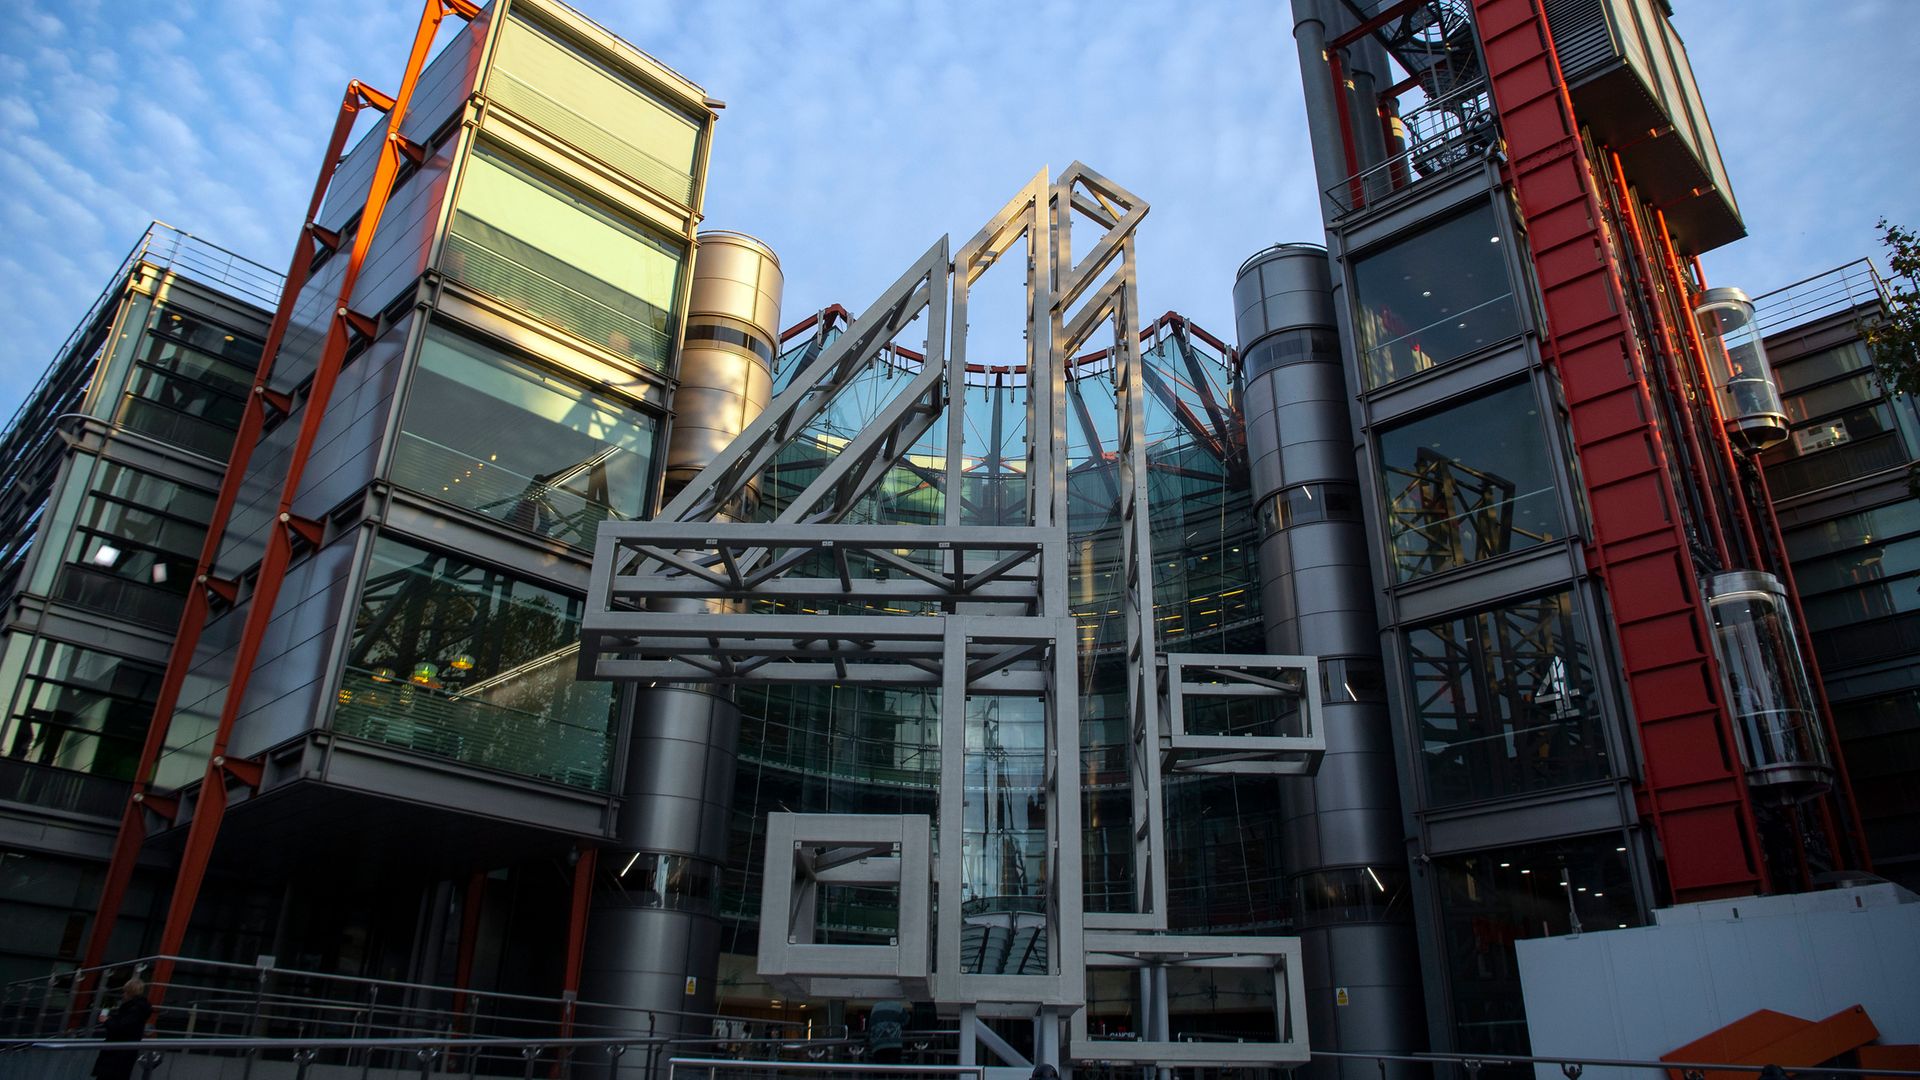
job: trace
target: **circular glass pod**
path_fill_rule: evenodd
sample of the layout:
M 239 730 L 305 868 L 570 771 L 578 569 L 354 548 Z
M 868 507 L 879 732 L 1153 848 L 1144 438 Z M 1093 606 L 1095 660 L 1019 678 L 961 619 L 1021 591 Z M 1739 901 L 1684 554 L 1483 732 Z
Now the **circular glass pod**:
M 1730 709 L 1740 741 L 1750 784 L 1790 799 L 1806 799 L 1829 789 L 1833 773 L 1831 754 L 1799 645 L 1785 591 L 1774 575 L 1749 570 L 1717 574 L 1707 582 L 1707 598 Z
M 1706 290 L 1694 314 L 1706 353 L 1709 370 L 1728 437 L 1737 449 L 1755 453 L 1788 438 L 1787 418 L 1763 347 L 1751 299 L 1740 289 L 1723 287 Z

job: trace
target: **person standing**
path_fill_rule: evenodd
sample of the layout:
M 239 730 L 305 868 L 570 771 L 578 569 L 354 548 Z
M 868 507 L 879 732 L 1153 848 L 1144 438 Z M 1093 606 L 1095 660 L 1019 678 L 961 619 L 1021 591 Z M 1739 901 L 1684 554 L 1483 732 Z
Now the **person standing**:
M 147 1023 L 154 1010 L 145 993 L 145 982 L 136 973 L 123 985 L 120 1003 L 106 1016 L 101 1026 L 102 1038 L 108 1042 L 137 1042 L 143 1037 Z M 130 1080 L 139 1052 L 136 1048 L 118 1048 L 99 1051 L 91 1074 L 99 1080 Z

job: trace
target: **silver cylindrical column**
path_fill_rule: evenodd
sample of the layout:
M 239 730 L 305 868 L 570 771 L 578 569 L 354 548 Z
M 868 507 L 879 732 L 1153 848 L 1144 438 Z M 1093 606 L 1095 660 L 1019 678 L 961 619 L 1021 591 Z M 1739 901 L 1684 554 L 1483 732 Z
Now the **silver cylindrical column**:
M 740 713 L 729 695 L 711 686 L 664 684 L 634 689 L 626 713 L 627 753 L 616 843 L 605 856 L 590 918 L 581 998 L 621 1008 L 582 1010 L 583 1024 L 628 1032 L 705 1034 L 706 1023 L 689 1015 L 713 1011 L 721 940 L 717 905 L 719 872 L 727 856 L 729 819 L 736 769 Z M 763 411 L 770 398 L 783 278 L 776 255 L 756 238 L 733 232 L 702 232 L 692 272 L 686 334 L 673 401 L 674 417 L 667 445 L 663 504 L 681 491 Z M 623 1059 L 622 1075 L 639 1075 L 646 1063 L 643 1054 Z M 734 515 L 751 511 L 752 493 L 729 509 Z
M 1325 756 L 1315 778 L 1283 781 L 1285 836 L 1307 969 L 1310 1036 L 1315 1050 L 1402 1051 L 1425 1048 L 1426 1038 L 1399 795 L 1348 410 L 1348 399 L 1325 248 L 1292 243 L 1262 251 L 1241 267 L 1234 292 L 1252 492 L 1261 530 L 1260 564 L 1263 614 L 1268 645 L 1276 652 L 1317 655 L 1322 661 Z M 1378 1080 L 1374 1063 L 1316 1060 L 1306 1074 Z
M 777 256 L 761 241 L 738 232 L 710 231 L 699 234 L 690 292 L 686 338 L 677 375 L 671 436 L 666 449 L 665 499 L 671 499 L 763 412 L 771 396 L 772 375 L 784 278 Z

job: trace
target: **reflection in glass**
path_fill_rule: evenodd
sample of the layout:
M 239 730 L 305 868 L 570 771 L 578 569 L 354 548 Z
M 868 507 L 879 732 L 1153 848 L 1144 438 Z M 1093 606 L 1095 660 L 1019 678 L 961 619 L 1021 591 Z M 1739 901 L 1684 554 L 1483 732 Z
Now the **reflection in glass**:
M 428 331 L 411 388 L 391 475 L 396 484 L 487 515 L 522 530 L 590 549 L 600 521 L 634 519 L 644 514 L 650 489 L 656 422 L 651 416 L 455 334 L 436 328 Z
M 611 683 L 575 682 L 581 601 L 513 578 L 490 568 L 383 538 L 377 541 L 360 602 L 333 725 L 339 733 L 401 746 L 426 754 L 593 790 L 607 790 L 614 688 Z M 474 664 L 462 671 L 446 661 L 457 655 L 471 656 Z M 422 681 L 395 676 L 422 671 L 425 664 L 436 670 Z
M 1545 790 L 1602 778 L 1608 773 L 1600 706 L 1596 696 L 1591 657 L 1570 594 L 1565 592 L 1520 602 L 1414 629 L 1407 636 L 1408 659 L 1424 765 L 1433 806 Z
M 699 135 L 699 122 L 559 35 L 512 12 L 499 36 L 486 89 L 491 101 L 531 120 L 579 148 L 680 203 L 691 206 Z
M 447 274 L 545 322 L 657 370 L 665 370 L 673 348 L 673 311 L 684 252 L 677 246 L 578 193 L 486 147 L 478 145 L 469 156 L 440 268 Z
M 1451 991 L 1456 1045 L 1458 1051 L 1527 1054 L 1530 1049 L 1515 942 L 1524 939 L 1565 935 L 1573 930 L 1576 915 L 1583 931 L 1614 929 L 1640 924 L 1627 857 L 1617 834 L 1434 859 L 1439 878 L 1441 923 Z
M 1047 757 L 1046 709 L 1041 698 L 972 695 L 967 699 L 961 890 L 963 901 L 962 966 L 967 973 L 1044 975 L 1048 973 L 1047 907 L 1048 872 L 1046 763 Z
M 1361 363 L 1369 390 L 1445 363 L 1514 337 L 1521 328 L 1504 254 L 1500 227 L 1491 203 L 1486 203 L 1352 263 L 1356 296 L 1356 326 L 1360 339 Z
M 154 319 L 143 341 L 115 422 L 173 445 L 224 461 L 228 455 L 242 416 L 264 342 L 185 310 L 157 304 Z
M 214 503 L 213 494 L 113 462 L 101 462 L 69 537 L 65 559 L 53 582 L 53 596 L 69 604 L 110 613 L 145 625 L 171 627 L 176 623 L 195 571 Z
M 34 643 L 6 721 L 0 749 L 8 757 L 125 780 L 133 778 L 163 671 L 155 666 L 39 637 Z
M 1565 534 L 1536 399 L 1530 384 L 1522 383 L 1382 433 L 1379 442 L 1391 554 L 1398 580 L 1405 580 L 1530 547 Z

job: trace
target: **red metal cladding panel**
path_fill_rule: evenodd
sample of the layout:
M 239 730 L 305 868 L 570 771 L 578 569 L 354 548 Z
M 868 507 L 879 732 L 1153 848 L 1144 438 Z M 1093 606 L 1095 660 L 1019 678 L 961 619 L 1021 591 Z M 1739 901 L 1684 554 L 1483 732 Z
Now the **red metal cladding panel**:
M 1645 765 L 1637 800 L 1661 839 L 1674 900 L 1685 901 L 1765 890 L 1766 874 L 1758 853 L 1755 823 L 1722 694 L 1665 449 L 1653 424 L 1647 365 L 1627 316 L 1624 286 L 1617 276 L 1591 169 L 1538 0 L 1474 0 L 1474 10 L 1510 163 L 1507 172 L 1523 214 L 1547 323 L 1545 352 L 1561 378 L 1593 521 L 1595 548 L 1589 559 L 1606 588 Z

